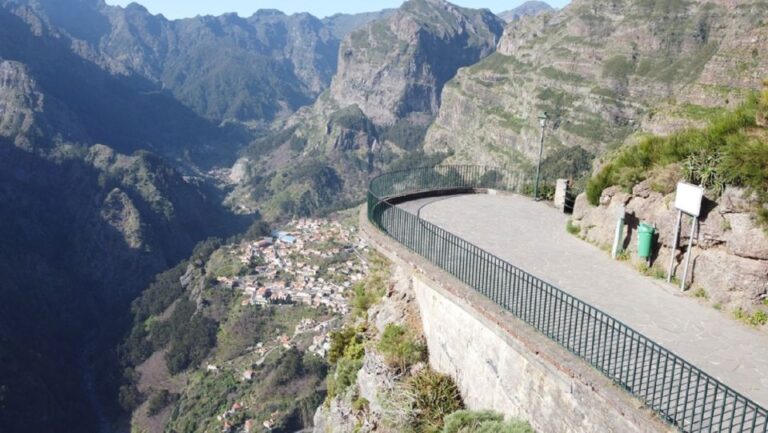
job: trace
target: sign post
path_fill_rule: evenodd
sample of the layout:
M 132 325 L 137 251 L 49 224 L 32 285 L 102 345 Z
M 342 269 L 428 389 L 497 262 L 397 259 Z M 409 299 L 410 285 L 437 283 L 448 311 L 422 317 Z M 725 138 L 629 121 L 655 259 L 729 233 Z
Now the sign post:
M 688 246 L 685 259 L 683 276 L 681 282 L 681 290 L 685 290 L 685 288 L 693 243 L 693 238 L 700 214 L 704 191 L 702 187 L 682 182 L 678 182 L 677 187 L 675 201 L 675 208 L 679 210 L 675 228 L 671 255 L 668 272 L 667 281 L 671 282 L 673 272 L 675 253 L 677 249 L 678 245 L 683 213 L 693 217 L 689 238 Z
M 621 205 L 617 210 L 616 214 L 617 220 L 617 226 L 616 224 L 615 235 L 611 255 L 613 259 L 616 259 L 620 250 L 621 246 L 623 242 L 623 232 L 624 222 L 626 211 L 625 206 Z

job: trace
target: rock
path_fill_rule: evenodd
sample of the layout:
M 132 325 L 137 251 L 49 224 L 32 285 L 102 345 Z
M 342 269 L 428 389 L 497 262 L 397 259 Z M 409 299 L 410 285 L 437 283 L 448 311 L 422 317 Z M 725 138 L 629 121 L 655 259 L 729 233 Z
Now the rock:
M 119 189 L 115 187 L 107 196 L 104 200 L 100 213 L 102 219 L 119 233 L 120 233 L 125 244 L 132 249 L 139 249 L 144 245 L 142 227 L 141 214 L 127 194 Z
M 714 301 L 724 303 L 737 303 L 754 302 L 764 296 L 768 290 L 768 261 L 760 261 L 739 257 L 728 253 L 724 248 L 713 248 L 715 249 L 697 250 L 692 267 L 692 283 L 705 289 L 711 296 Z
M 243 157 L 238 159 L 232 167 L 229 176 L 230 181 L 234 183 L 238 183 L 244 180 L 247 176 L 248 172 L 248 167 L 251 159 Z
M 580 193 L 576 198 L 574 205 L 573 215 L 572 216 L 574 220 L 579 221 L 583 219 L 592 206 L 589 202 L 586 193 Z
M 744 213 L 732 213 L 725 216 L 730 226 L 730 230 L 727 234 L 727 240 L 728 250 L 734 254 L 741 257 L 763 260 L 768 260 L 768 236 L 762 227 L 757 226 L 754 215 Z
M 631 195 L 623 191 L 620 187 L 616 186 L 612 186 L 605 189 L 602 193 L 600 197 L 600 206 L 607 206 L 612 205 L 615 207 L 619 206 L 624 205 L 628 202 L 631 197 Z
M 728 235 L 728 228 L 729 224 L 726 218 L 716 209 L 714 209 L 707 214 L 705 218 L 700 221 L 699 230 L 699 234 L 697 239 L 698 245 L 704 248 L 711 248 L 726 242 Z
M 722 107 L 725 99 L 733 106 L 744 99 L 738 92 L 757 90 L 768 66 L 768 56 L 758 56 L 759 61 L 753 59 L 752 48 L 766 45 L 768 38 L 746 8 L 733 8 L 722 2 L 691 2 L 689 8 L 681 8 L 673 21 L 658 21 L 643 2 L 624 1 L 608 3 L 586 0 L 553 12 L 512 22 L 507 25 L 496 53 L 469 68 L 462 69 L 445 87 L 439 113 L 425 140 L 425 148 L 431 151 L 454 151 L 451 162 L 480 164 L 492 155 L 496 165 L 518 166 L 520 157 L 535 162 L 537 157 L 538 112 L 544 108 L 557 115 L 553 122 L 560 126 L 548 132 L 548 142 L 581 147 L 599 154 L 612 144 L 622 142 L 634 132 L 672 132 L 701 123 L 682 108 L 686 104 L 709 107 Z M 668 81 L 642 79 L 641 75 L 674 62 L 692 62 L 701 66 L 689 73 L 671 76 Z M 695 28 L 699 30 L 683 34 L 673 49 L 659 50 L 667 45 L 666 36 L 678 28 Z M 739 72 L 734 72 L 737 64 L 750 65 Z M 674 102 L 664 103 L 670 95 L 674 95 Z M 711 18 L 701 22 L 702 13 Z M 732 89 L 719 94 L 717 89 Z
M 380 419 L 384 409 L 382 399 L 385 398 L 388 392 L 393 390 L 395 383 L 395 373 L 385 362 L 382 356 L 374 350 L 367 350 L 362 367 L 357 376 L 357 384 L 360 396 L 368 400 L 371 414 L 374 419 Z
M 746 193 L 744 189 L 730 186 L 727 186 L 724 191 L 720 199 L 720 205 L 719 209 L 721 213 L 748 212 L 754 207 L 748 197 L 744 197 Z
M 639 183 L 633 187 L 632 191 L 632 195 L 636 197 L 645 198 L 649 198 L 650 194 L 654 192 L 651 186 L 653 182 L 648 179 Z

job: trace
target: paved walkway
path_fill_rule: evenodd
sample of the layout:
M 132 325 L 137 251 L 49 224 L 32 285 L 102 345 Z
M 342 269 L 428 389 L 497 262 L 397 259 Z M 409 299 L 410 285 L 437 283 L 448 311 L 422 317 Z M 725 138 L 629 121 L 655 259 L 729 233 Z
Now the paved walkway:
M 680 292 L 678 288 L 659 280 L 643 276 L 626 263 L 611 260 L 608 254 L 566 232 L 565 227 L 568 217 L 546 205 L 517 195 L 463 195 L 413 201 L 400 205 L 412 212 L 419 212 L 421 217 L 467 240 L 615 317 L 761 405 L 768 408 L 768 335 L 752 329 Z

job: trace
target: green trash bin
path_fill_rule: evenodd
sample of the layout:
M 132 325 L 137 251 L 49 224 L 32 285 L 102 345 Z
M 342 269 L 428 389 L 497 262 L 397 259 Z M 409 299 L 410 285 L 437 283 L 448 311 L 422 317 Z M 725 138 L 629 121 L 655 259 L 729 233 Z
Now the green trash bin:
M 650 257 L 651 255 L 653 240 L 653 236 L 655 232 L 655 228 L 651 225 L 645 222 L 641 222 L 638 227 L 638 256 L 646 259 Z

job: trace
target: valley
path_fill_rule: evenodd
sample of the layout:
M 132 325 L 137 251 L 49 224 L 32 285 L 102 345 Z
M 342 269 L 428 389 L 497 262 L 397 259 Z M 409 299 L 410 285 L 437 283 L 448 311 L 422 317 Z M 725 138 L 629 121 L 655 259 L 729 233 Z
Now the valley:
M 0 282 L 0 431 L 199 432 L 310 431 L 317 422 L 340 431 L 395 431 L 423 426 L 425 419 L 393 420 L 354 389 L 368 391 L 365 374 L 417 381 L 424 366 L 423 338 L 407 287 L 396 290 L 392 267 L 360 238 L 357 213 L 370 180 L 382 173 L 439 164 L 478 164 L 532 176 L 543 140 L 541 175 L 548 195 L 556 178 L 568 178 L 577 192 L 589 187 L 590 203 L 599 206 L 603 190 L 649 183 L 666 194 L 693 156 L 632 161 L 632 168 L 610 169 L 617 159 L 631 159 L 633 146 L 691 136 L 735 110 L 754 110 L 768 70 L 768 8 L 763 1 L 574 0 L 560 9 L 534 0 L 498 13 L 437 0 L 408 0 L 396 9 L 323 17 L 264 8 L 247 17 L 231 14 L 170 20 L 135 3 L 120 8 L 99 0 L 0 0 Z M 759 115 L 727 145 L 759 153 L 764 120 Z M 759 159 L 728 179 L 759 191 Z M 390 337 L 407 353 L 408 362 L 382 361 Z M 602 240 L 606 235 L 585 225 L 582 236 Z M 551 119 L 543 132 L 538 116 L 544 111 Z M 754 290 L 749 302 L 759 302 L 764 293 Z M 386 334 L 388 319 L 401 328 Z M 719 150 L 704 155 L 721 161 Z

